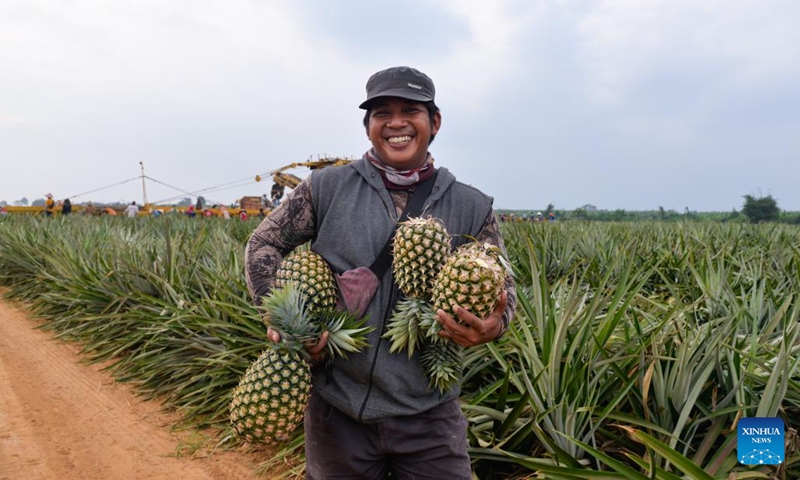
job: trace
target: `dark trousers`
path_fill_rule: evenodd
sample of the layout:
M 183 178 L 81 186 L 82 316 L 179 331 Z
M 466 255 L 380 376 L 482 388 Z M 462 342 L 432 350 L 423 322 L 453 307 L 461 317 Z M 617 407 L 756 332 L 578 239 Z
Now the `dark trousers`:
M 339 479 L 355 479 L 378 480 L 387 478 L 390 473 L 392 479 L 470 480 L 471 476 L 470 460 L 467 451 L 466 433 L 467 421 L 456 399 L 417 415 L 391 418 L 372 424 L 359 423 L 326 403 L 317 393 L 312 393 L 305 412 L 305 438 L 306 472 L 308 480 Z

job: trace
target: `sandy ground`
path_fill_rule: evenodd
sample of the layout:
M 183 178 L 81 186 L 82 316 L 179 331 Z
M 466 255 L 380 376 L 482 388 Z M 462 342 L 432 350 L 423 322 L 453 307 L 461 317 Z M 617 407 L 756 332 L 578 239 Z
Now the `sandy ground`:
M 35 329 L 38 324 L 20 309 L 0 300 L 0 480 L 77 479 L 86 480 L 171 479 L 255 479 L 254 470 L 264 455 L 234 451 L 207 453 L 210 448 L 187 448 L 197 442 L 199 436 L 169 431 L 178 418 L 174 415 L 163 412 L 159 403 L 141 400 L 128 385 L 116 383 L 100 366 L 80 362 L 79 346 L 54 339 L 52 333 Z

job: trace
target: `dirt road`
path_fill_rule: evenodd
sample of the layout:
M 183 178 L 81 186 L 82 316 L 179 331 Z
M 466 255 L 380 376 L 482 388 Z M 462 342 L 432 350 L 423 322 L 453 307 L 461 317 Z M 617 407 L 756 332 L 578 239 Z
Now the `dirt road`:
M 80 362 L 79 346 L 54 339 L 52 333 L 34 329 L 38 324 L 16 307 L 0 301 L 0 480 L 35 479 L 127 480 L 180 479 L 255 479 L 253 471 L 263 456 L 238 452 L 216 452 L 203 458 L 176 457 L 176 452 L 194 442 L 190 436 L 169 432 L 177 417 L 161 411 L 159 404 L 140 400 L 128 385 L 114 383 L 113 379 L 98 366 Z

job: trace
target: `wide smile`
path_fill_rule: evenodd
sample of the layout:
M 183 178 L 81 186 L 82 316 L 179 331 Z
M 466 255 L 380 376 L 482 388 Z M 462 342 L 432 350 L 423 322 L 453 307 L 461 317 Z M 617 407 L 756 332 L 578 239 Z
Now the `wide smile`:
M 409 135 L 403 135 L 401 136 L 391 136 L 386 139 L 389 144 L 393 146 L 404 146 L 410 143 L 413 137 Z

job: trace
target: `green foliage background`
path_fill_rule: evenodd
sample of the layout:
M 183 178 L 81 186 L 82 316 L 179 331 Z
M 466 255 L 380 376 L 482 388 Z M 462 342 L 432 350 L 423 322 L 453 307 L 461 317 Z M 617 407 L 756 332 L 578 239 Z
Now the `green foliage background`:
M 470 452 L 477 478 L 664 478 L 800 478 L 800 456 L 796 431 L 800 425 L 800 254 L 797 226 L 774 223 L 683 221 L 564 221 L 563 217 L 555 222 L 505 222 L 502 230 L 518 284 L 519 302 L 515 320 L 503 340 L 468 350 L 464 370 L 463 408 L 469 422 Z M 111 361 L 108 368 L 121 381 L 132 382 L 144 394 L 184 413 L 186 425 L 222 427 L 221 443 L 234 443 L 227 430 L 227 403 L 240 375 L 262 350 L 266 330 L 246 293 L 243 271 L 243 248 L 257 221 L 171 217 L 151 218 L 0 217 L 0 280 L 9 297 L 25 304 L 62 338 L 81 342 L 89 359 Z M 781 467 L 738 465 L 735 448 L 735 421 L 742 416 L 779 416 L 787 425 L 786 461 Z M 286 475 L 302 475 L 302 434 L 265 461 L 264 470 L 292 458 L 297 466 Z

